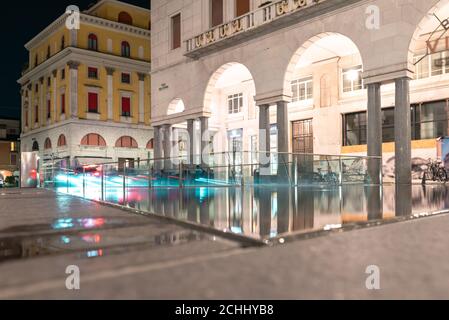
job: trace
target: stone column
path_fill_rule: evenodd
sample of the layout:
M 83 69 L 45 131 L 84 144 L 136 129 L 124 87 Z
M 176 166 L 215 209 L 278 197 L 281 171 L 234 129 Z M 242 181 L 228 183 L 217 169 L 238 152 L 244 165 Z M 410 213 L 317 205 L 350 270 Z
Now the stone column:
M 155 126 L 154 128 L 153 126 L 154 132 L 154 156 L 155 162 L 154 167 L 156 171 L 161 170 L 161 163 L 160 159 L 162 158 L 162 146 L 161 131 L 161 127 L 159 126 Z
M 172 159 L 171 161 L 172 154 L 172 125 L 168 124 L 167 124 L 163 126 L 164 142 L 163 140 L 164 150 L 164 170 L 168 170 L 172 169 Z
M 410 79 L 406 77 L 395 79 L 395 86 L 396 90 L 395 95 L 395 177 L 397 185 L 408 185 L 412 183 L 411 166 L 411 111 L 410 106 L 409 85 Z
M 288 154 L 289 148 L 289 135 L 288 131 L 289 127 L 288 116 L 288 103 L 285 101 L 281 101 L 277 103 L 277 116 L 278 148 L 277 152 L 279 153 L 278 158 L 278 176 L 282 178 L 282 182 L 287 183 L 289 182 L 283 178 L 286 176 L 289 177 L 289 167 L 288 162 L 289 158 Z
M 208 158 L 209 160 L 209 152 L 210 154 L 209 145 L 210 141 L 208 117 L 200 117 L 201 129 L 201 151 L 200 149 L 201 157 L 201 164 L 206 167 L 209 163 Z
M 114 80 L 113 78 L 115 70 L 114 68 L 110 67 L 106 67 L 107 77 L 107 109 L 108 119 L 109 121 L 113 121 L 114 115 L 113 111 L 114 107 L 114 94 L 113 92 L 114 88 L 113 84 Z
M 78 118 L 78 68 L 80 64 L 79 62 L 75 61 L 69 61 L 68 64 L 70 72 L 70 85 L 69 90 L 70 88 L 69 97 L 70 95 L 69 104 L 70 113 L 72 118 Z
M 381 102 L 381 84 L 379 83 L 368 84 L 368 118 L 367 135 L 368 157 L 382 157 L 382 125 Z M 368 171 L 371 178 L 372 184 L 377 185 L 381 184 L 381 179 L 382 161 L 377 159 L 368 159 Z
M 195 137 L 194 139 L 195 133 L 195 129 L 194 131 L 195 125 L 195 119 L 188 119 L 187 122 L 187 129 L 189 137 L 189 143 L 188 158 L 189 164 L 193 166 L 194 165 L 195 145 Z
M 271 175 L 270 168 L 270 152 L 271 148 L 270 141 L 271 136 L 270 135 L 271 128 L 270 119 L 270 105 L 267 104 L 259 106 L 259 153 L 258 155 L 260 167 L 260 175 Z
M 145 74 L 143 73 L 138 73 L 139 81 L 139 115 L 138 119 L 139 123 L 144 123 L 145 121 Z

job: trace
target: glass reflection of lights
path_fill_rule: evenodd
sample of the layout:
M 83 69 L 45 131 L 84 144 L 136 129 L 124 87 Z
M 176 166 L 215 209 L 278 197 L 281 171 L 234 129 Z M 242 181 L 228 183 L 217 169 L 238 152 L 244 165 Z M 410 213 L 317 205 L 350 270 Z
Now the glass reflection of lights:
M 101 257 L 103 256 L 103 250 L 101 249 L 97 250 L 94 250 L 88 251 L 86 255 L 87 255 L 88 258 L 92 258 Z
M 89 229 L 102 227 L 105 223 L 106 222 L 104 218 L 88 218 L 80 219 L 64 218 L 60 218 L 62 219 L 57 219 L 52 225 L 52 229 L 58 230 L 71 229 L 77 227 L 81 227 Z

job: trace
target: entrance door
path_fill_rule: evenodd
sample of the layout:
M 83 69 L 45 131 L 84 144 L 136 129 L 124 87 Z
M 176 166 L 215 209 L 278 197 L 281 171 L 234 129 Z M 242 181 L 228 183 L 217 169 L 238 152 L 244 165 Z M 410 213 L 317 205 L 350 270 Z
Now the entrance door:
M 240 177 L 242 173 L 241 166 L 242 162 L 243 140 L 243 129 L 235 129 L 237 130 L 232 130 L 228 132 L 228 143 L 229 157 L 230 163 L 233 168 L 235 178 Z
M 293 153 L 308 154 L 313 154 L 313 122 L 311 118 L 307 120 L 302 120 L 293 122 L 292 125 L 293 135 L 292 133 L 293 141 Z

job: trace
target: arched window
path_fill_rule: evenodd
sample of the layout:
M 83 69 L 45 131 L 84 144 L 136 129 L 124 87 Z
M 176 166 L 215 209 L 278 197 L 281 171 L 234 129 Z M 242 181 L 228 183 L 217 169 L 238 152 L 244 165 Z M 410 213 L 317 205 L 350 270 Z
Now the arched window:
M 146 149 L 151 150 L 155 149 L 154 148 L 154 139 L 150 139 L 147 144 Z
M 58 147 L 63 147 L 67 146 L 67 143 L 65 135 L 61 134 L 58 139 Z
M 120 138 L 116 141 L 115 147 L 120 148 L 138 148 L 138 146 L 137 141 L 133 138 L 129 136 L 124 136 Z
M 45 142 L 44 143 L 44 149 L 47 150 L 52 149 L 52 144 L 50 138 L 46 138 Z
M 88 49 L 90 50 L 97 51 L 98 49 L 98 39 L 96 35 L 91 33 L 88 37 Z
M 37 141 L 34 141 L 32 147 L 32 151 L 39 151 L 39 145 Z
M 121 45 L 121 55 L 124 57 L 130 57 L 130 46 L 128 42 L 127 41 L 123 41 Z
M 95 146 L 104 147 L 106 146 L 106 142 L 104 138 L 101 136 L 100 135 L 91 133 L 91 134 L 86 135 L 81 141 L 81 145 L 84 146 Z
M 123 11 L 119 13 L 118 18 L 118 22 L 126 24 L 131 25 L 133 24 L 133 20 L 131 16 L 131 15 L 126 12 Z

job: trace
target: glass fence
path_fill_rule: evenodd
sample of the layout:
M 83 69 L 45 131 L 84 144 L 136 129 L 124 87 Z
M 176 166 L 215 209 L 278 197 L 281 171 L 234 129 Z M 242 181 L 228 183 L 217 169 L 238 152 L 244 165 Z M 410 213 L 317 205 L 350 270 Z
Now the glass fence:
M 182 157 L 166 159 L 156 159 L 99 164 L 74 168 L 65 168 L 54 166 L 44 166 L 41 173 L 44 188 L 53 188 L 58 191 L 88 198 L 107 200 L 113 198 L 125 202 L 130 189 L 202 187 L 271 186 L 338 186 L 350 184 L 371 185 L 373 180 L 369 173 L 368 167 L 369 161 L 382 168 L 382 158 L 305 154 L 233 152 L 211 154 L 194 164 L 189 164 L 189 159 Z

